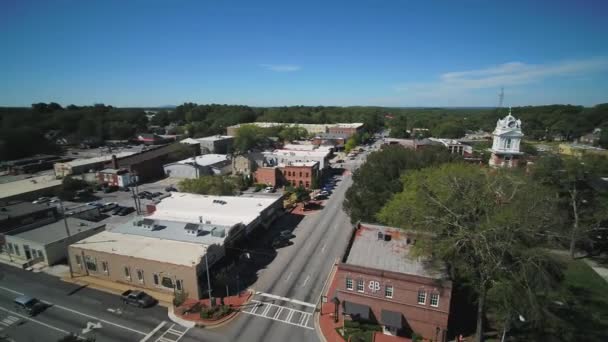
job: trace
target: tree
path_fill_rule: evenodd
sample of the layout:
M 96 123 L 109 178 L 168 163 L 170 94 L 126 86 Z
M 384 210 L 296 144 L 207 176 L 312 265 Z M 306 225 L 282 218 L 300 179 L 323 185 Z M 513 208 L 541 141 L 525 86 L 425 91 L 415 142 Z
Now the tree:
M 285 142 L 289 142 L 306 138 L 308 134 L 307 130 L 301 127 L 293 126 L 295 127 L 283 127 L 279 133 L 278 134 L 279 138 L 283 141 Z
M 516 311 L 527 317 L 540 317 L 539 292 L 546 291 L 560 280 L 559 266 L 542 248 L 544 241 L 543 235 L 554 227 L 557 207 L 551 191 L 523 176 L 506 171 L 481 169 L 477 166 L 455 163 L 413 171 L 403 177 L 403 191 L 392 198 L 378 215 L 380 221 L 395 226 L 414 229 L 420 231 L 414 246 L 414 254 L 425 257 L 431 257 L 447 265 L 452 274 L 452 278 L 461 279 L 469 284 L 477 295 L 477 324 L 476 341 L 483 341 L 483 323 L 488 295 L 494 294 L 497 284 L 505 284 L 509 287 L 524 292 L 513 292 L 506 300 L 506 311 Z M 518 296 L 527 303 L 520 308 L 515 306 L 511 299 Z
M 265 138 L 262 129 L 256 126 L 252 125 L 242 125 L 237 131 L 234 143 L 234 147 L 236 151 L 241 152 L 246 152 L 255 147 L 259 145 Z
M 206 195 L 219 195 L 221 196 L 234 195 L 237 188 L 236 182 L 231 177 L 225 176 L 204 176 L 197 179 L 185 179 L 179 182 L 178 188 L 183 192 Z
M 56 195 L 62 200 L 73 200 L 75 196 L 77 191 L 84 189 L 88 187 L 88 183 L 83 180 L 74 178 L 69 176 L 63 178 L 61 186 L 56 190 Z
M 564 234 L 569 242 L 569 251 L 572 258 L 574 258 L 577 243 L 590 232 L 603 229 L 600 224 L 608 218 L 608 199 L 605 193 L 596 192 L 591 185 L 595 181 L 608 172 L 608 159 L 601 156 L 587 155 L 581 159 L 569 157 L 547 156 L 539 159 L 532 168 L 533 177 L 540 182 L 553 187 L 560 199 L 560 204 L 568 214 L 565 218 L 567 222 Z
M 603 127 L 600 133 L 599 143 L 600 147 L 604 148 L 608 148 L 608 127 Z
M 375 222 L 377 213 L 388 200 L 396 193 L 402 191 L 403 186 L 399 179 L 402 173 L 459 159 L 456 155 L 450 154 L 444 147 L 432 147 L 417 151 L 404 148 L 400 146 L 388 146 L 380 151 L 369 155 L 366 162 L 353 173 L 353 185 L 347 190 L 344 204 L 344 208 L 353 222 L 360 221 Z
M 451 138 L 455 139 L 457 138 L 461 138 L 465 135 L 465 131 L 464 126 L 460 124 L 452 121 L 448 121 L 440 124 L 433 132 L 435 136 L 442 138 Z

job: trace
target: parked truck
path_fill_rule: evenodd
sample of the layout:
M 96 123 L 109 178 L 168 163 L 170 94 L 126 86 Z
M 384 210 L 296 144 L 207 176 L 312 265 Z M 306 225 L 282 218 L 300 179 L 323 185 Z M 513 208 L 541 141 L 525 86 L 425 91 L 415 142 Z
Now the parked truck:
M 124 303 L 126 304 L 133 305 L 139 307 L 148 307 L 153 305 L 157 302 L 154 298 L 142 291 L 136 290 L 128 290 L 123 292 L 121 296 Z

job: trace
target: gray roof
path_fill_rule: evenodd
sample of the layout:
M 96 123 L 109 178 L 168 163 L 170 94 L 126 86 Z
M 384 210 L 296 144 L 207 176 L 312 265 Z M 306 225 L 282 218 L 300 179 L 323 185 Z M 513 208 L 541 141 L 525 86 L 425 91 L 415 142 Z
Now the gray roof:
M 221 230 L 222 228 L 225 232 L 225 236 L 227 236 L 231 227 L 219 225 L 195 223 L 188 223 L 173 221 L 161 220 L 143 219 L 137 216 L 135 219 L 114 228 L 112 232 L 132 235 L 136 235 L 161 239 L 178 241 L 199 243 L 204 245 L 223 244 L 225 237 L 214 236 L 211 232 L 212 229 Z M 138 225 L 139 222 L 145 220 L 153 221 L 156 226 L 153 230 L 146 229 L 142 226 Z M 186 228 L 186 225 L 190 227 L 196 225 L 201 233 L 197 236 L 186 233 L 186 230 L 195 230 Z
M 11 236 L 42 244 L 48 244 L 67 238 L 64 221 L 60 220 L 53 223 L 20 233 L 15 234 Z M 92 222 L 70 217 L 67 221 L 71 236 L 76 235 L 82 232 L 99 228 L 103 228 L 105 224 Z
M 413 233 L 409 233 L 401 229 L 363 223 L 355 232 L 353 244 L 347 257 L 346 264 L 360 266 L 380 270 L 432 278 L 439 278 L 443 276 L 443 271 L 432 266 L 430 262 L 422 260 L 409 256 L 410 249 L 415 238 Z M 388 241 L 383 237 L 390 233 L 390 240 Z M 383 238 L 380 238 L 380 232 Z
M 28 215 L 38 212 L 49 210 L 49 208 L 47 205 L 39 204 L 34 204 L 30 202 L 12 202 L 14 203 L 2 204 L 0 206 L 0 220 L 6 219 L 10 217 L 16 217 Z

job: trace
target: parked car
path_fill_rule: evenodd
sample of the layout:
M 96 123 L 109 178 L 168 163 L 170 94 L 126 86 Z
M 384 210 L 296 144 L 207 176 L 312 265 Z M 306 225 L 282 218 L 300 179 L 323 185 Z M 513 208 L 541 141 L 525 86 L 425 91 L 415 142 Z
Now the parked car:
M 290 245 L 290 241 L 285 239 L 279 238 L 275 238 L 272 243 L 272 247 L 274 248 L 278 248 Z
M 99 208 L 103 207 L 103 204 L 98 202 L 87 202 L 89 203 L 85 203 L 90 206 L 94 206 Z
M 50 199 L 49 203 L 54 204 L 54 203 L 58 203 L 60 200 L 59 198 L 55 197 L 54 197 Z
M 118 187 L 114 186 L 109 186 L 111 187 L 104 187 L 103 190 L 104 193 L 109 193 L 114 192 L 118 190 Z
M 14 303 L 15 310 L 25 313 L 30 316 L 34 316 L 46 309 L 47 305 L 35 298 L 23 295 L 15 298 Z
M 118 214 L 120 216 L 125 216 L 135 211 L 136 210 L 132 207 L 125 207 L 119 211 Z
M 114 209 L 118 206 L 118 204 L 114 202 L 110 202 L 103 205 L 103 207 L 101 207 L 101 212 L 106 212 L 110 211 Z
M 264 189 L 264 192 L 267 193 L 273 193 L 277 190 L 274 189 L 274 187 L 268 187 Z
M 120 189 L 122 190 L 120 191 L 127 192 L 131 191 L 132 190 L 128 187 L 124 187 Z
M 121 210 L 125 208 L 125 207 L 118 205 L 112 210 L 111 214 L 114 215 L 118 215 Z
M 173 186 L 169 186 L 165 188 L 165 191 L 168 192 L 177 191 L 177 189 Z
M 39 198 L 31 203 L 36 204 L 40 204 L 45 203 L 51 200 L 47 197 L 39 197 Z
M 328 191 L 324 190 L 319 193 L 319 194 L 323 196 L 329 196 L 330 193 Z
M 280 232 L 279 237 L 283 239 L 287 239 L 287 240 L 293 237 L 294 235 L 291 231 L 287 230 L 284 230 Z
M 343 159 L 340 159 L 336 160 L 336 163 L 344 163 L 344 160 Z
M 143 291 L 135 290 L 128 290 L 123 292 L 121 296 L 122 299 L 125 304 L 133 305 L 142 308 L 148 307 L 152 306 L 157 303 L 156 299 L 155 299 Z
M 164 194 L 161 192 L 155 192 L 152 194 L 153 196 L 154 197 L 162 196 Z

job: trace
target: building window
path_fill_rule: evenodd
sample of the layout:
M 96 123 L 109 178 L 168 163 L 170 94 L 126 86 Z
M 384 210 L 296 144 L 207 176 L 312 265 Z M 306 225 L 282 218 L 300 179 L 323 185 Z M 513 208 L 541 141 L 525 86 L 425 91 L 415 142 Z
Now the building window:
M 131 279 L 130 268 L 127 266 L 125 266 L 124 269 L 125 279 L 126 277 L 129 281 Z
M 358 279 L 357 282 L 357 291 L 360 292 L 364 292 L 364 283 L 363 279 Z
M 510 149 L 512 145 L 512 140 L 509 138 L 507 138 L 505 143 L 505 147 L 506 149 Z
M 37 250 L 38 258 L 39 258 L 43 261 L 45 261 L 45 257 L 42 251 L 41 250 Z
M 95 272 L 97 271 L 97 268 L 96 259 L 90 256 L 85 256 L 85 263 L 87 270 Z
M 82 267 L 81 257 L 79 255 L 75 255 L 75 261 L 77 266 Z
M 310 187 L 310 183 L 308 181 L 305 183 L 305 187 L 308 188 Z
M 302 172 L 300 171 L 299 173 L 299 177 L 302 177 Z
M 393 296 L 393 286 L 391 285 L 386 285 L 385 288 L 385 297 L 390 298 L 394 297 Z
M 14 248 L 12 243 L 8 243 L 8 248 L 10 253 L 13 254 L 14 254 Z
M 141 283 L 145 282 L 144 281 L 144 274 L 143 270 L 139 269 L 137 269 L 136 272 L 138 281 Z
M 425 305 L 426 303 L 426 292 L 424 289 L 420 289 L 418 292 L 417 300 L 418 304 Z
M 183 289 L 183 280 L 176 280 L 176 290 L 178 291 L 182 291 Z
M 309 177 L 309 173 L 307 171 L 305 174 L 305 177 Z
M 104 273 L 108 274 L 108 265 L 106 261 L 102 261 L 102 269 Z
M 162 277 L 161 284 L 163 287 L 172 289 L 174 288 L 173 281 L 170 277 Z
M 18 256 L 22 255 L 20 253 L 19 245 L 15 244 L 14 245 L 15 254 Z
M 433 307 L 438 307 L 439 299 L 439 294 L 437 293 L 432 293 L 430 299 L 430 305 Z
M 153 279 L 154 285 L 158 286 L 159 284 L 159 278 L 158 274 L 154 273 L 153 275 Z
M 353 280 L 350 278 L 346 278 L 346 289 L 349 290 L 353 290 Z

